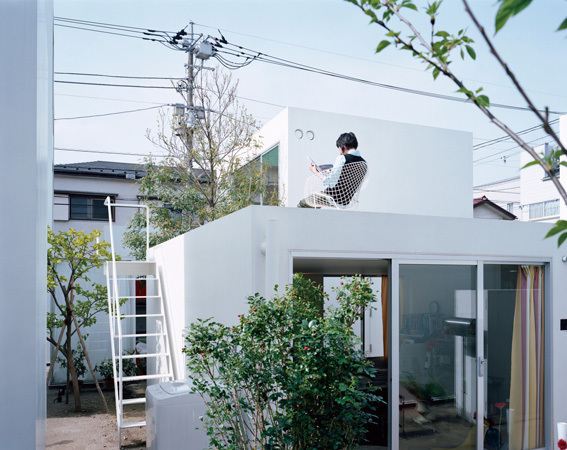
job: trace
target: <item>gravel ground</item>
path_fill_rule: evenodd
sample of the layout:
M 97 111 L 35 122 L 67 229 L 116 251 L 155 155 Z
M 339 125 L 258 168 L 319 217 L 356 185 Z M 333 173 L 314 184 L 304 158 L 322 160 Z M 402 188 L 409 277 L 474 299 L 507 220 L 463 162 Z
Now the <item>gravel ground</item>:
M 105 448 L 114 449 L 119 448 L 114 396 L 114 391 L 105 391 L 104 393 L 110 412 L 106 412 L 100 395 L 94 386 L 82 388 L 81 395 L 82 412 L 75 412 L 73 395 L 69 395 L 69 404 L 65 404 L 65 396 L 61 403 L 57 403 L 58 389 L 49 389 L 47 393 L 47 426 L 46 449 L 69 450 L 97 450 Z M 129 449 L 146 449 L 146 431 L 145 427 L 122 430 L 122 448 Z M 145 420 L 145 404 L 125 407 L 127 421 L 136 421 Z

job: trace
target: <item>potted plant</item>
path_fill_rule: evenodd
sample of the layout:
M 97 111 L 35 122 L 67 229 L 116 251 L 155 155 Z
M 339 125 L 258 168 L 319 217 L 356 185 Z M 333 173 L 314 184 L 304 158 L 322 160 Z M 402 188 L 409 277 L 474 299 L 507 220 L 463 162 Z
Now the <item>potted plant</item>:
M 443 387 L 432 379 L 424 383 L 419 382 L 413 375 L 409 375 L 406 380 L 401 382 L 402 386 L 411 394 L 416 398 L 416 410 L 419 415 L 415 420 L 419 423 L 424 423 L 430 421 L 424 417 L 429 411 L 434 398 L 439 398 L 445 396 L 445 391 Z
M 112 363 L 112 359 L 102 359 L 100 363 L 95 366 L 95 371 L 98 372 L 101 377 L 103 388 L 107 390 L 113 389 L 114 381 L 114 376 Z

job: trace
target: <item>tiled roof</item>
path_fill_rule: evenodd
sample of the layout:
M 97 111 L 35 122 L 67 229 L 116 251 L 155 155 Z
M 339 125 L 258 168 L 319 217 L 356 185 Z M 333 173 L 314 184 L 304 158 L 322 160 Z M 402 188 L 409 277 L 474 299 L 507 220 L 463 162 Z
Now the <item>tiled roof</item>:
M 58 164 L 54 166 L 54 171 L 55 175 L 84 176 L 106 178 L 117 178 L 138 179 L 144 177 L 147 173 L 144 169 L 143 165 L 138 163 L 129 163 L 106 161 L 87 162 L 66 164 Z
M 473 209 L 480 206 L 485 205 L 492 208 L 506 219 L 511 220 L 516 220 L 517 216 L 504 209 L 495 203 L 490 200 L 485 196 L 473 199 Z

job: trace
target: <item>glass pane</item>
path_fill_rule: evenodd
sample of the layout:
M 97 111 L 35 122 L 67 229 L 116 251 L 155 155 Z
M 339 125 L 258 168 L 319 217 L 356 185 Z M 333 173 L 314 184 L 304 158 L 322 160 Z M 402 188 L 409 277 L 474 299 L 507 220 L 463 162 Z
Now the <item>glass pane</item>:
M 544 436 L 544 365 L 545 361 L 544 346 L 544 268 L 540 266 L 494 265 L 485 265 L 484 273 L 486 310 L 485 347 L 486 364 L 485 415 L 487 422 L 485 448 L 511 448 L 533 449 L 546 447 Z M 490 444 L 495 444 L 501 447 L 491 447 Z M 488 442 L 489 435 L 493 441 Z
M 422 265 L 400 265 L 400 449 L 420 449 L 445 448 L 476 449 L 477 368 L 476 333 L 476 266 Z
M 95 219 L 108 219 L 108 207 L 104 205 L 104 199 L 94 199 L 93 197 L 92 202 L 92 218 Z
M 70 197 L 70 215 L 72 219 L 89 219 L 88 210 L 88 199 L 85 197 Z

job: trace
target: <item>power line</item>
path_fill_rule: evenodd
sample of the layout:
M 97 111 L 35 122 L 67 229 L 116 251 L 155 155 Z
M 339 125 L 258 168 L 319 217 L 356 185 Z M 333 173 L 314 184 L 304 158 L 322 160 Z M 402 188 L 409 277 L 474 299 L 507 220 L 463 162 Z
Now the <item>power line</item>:
M 166 104 L 160 104 L 162 105 L 145 108 L 143 108 L 132 110 L 128 110 L 108 113 L 98 114 L 83 116 L 56 118 L 53 120 L 70 120 L 90 118 L 101 117 L 107 116 L 124 114 L 150 110 L 163 107 L 164 106 L 169 106 Z
M 66 152 L 76 152 L 87 153 L 104 154 L 117 155 L 138 156 L 151 157 L 166 158 L 169 156 L 165 155 L 156 155 L 152 154 L 134 153 L 111 151 L 92 150 L 68 148 L 54 147 L 54 150 Z
M 513 150 L 520 147 L 517 145 L 501 151 L 491 155 L 486 156 L 477 160 L 473 161 L 473 164 L 480 165 L 486 164 L 486 163 L 494 161 L 494 159 L 490 159 L 488 158 L 493 158 L 493 157 Z M 527 142 L 525 143 L 530 144 L 540 141 L 544 139 L 549 139 L 549 135 L 546 135 Z M 508 156 L 507 158 L 520 154 L 524 150 L 520 150 Z M 484 160 L 485 162 L 480 162 Z M 485 161 L 486 159 L 490 160 Z
M 387 63 L 371 59 L 358 57 L 348 54 L 340 53 L 322 49 L 296 44 L 264 37 L 253 35 L 225 29 L 220 29 L 217 27 L 213 27 L 208 25 L 195 23 L 197 25 L 206 28 L 213 29 L 225 32 L 244 36 L 290 46 L 309 50 L 363 61 L 383 65 L 409 70 L 415 71 L 423 73 L 423 70 L 415 68 Z M 486 84 L 510 89 L 514 89 L 513 87 L 495 83 L 467 78 L 463 78 L 478 83 Z M 567 97 L 567 96 L 555 93 L 544 92 L 540 91 L 528 90 L 530 92 L 547 95 L 550 95 L 562 97 Z
M 267 63 L 332 77 L 377 87 L 423 96 L 463 103 L 470 102 L 469 99 L 462 97 L 457 97 L 386 84 L 325 70 L 281 58 L 271 56 L 265 53 L 255 51 L 239 45 L 233 44 L 215 37 L 210 37 L 215 40 L 214 48 L 216 52 L 214 56 L 224 67 L 233 70 L 249 65 L 254 61 L 259 61 Z M 529 108 L 497 103 L 492 103 L 491 107 L 501 108 L 522 111 L 532 111 Z M 241 62 L 234 62 L 221 55 L 225 55 L 244 60 Z M 562 115 L 566 112 L 548 111 L 548 113 Z
M 490 140 L 473 146 L 474 151 L 479 150 L 485 147 L 498 143 L 506 141 L 512 138 L 508 135 L 504 135 L 500 137 Z M 544 126 L 538 125 L 516 132 L 516 135 L 521 135 L 535 131 L 542 130 Z M 549 121 L 549 125 L 553 125 L 559 122 L 559 118 Z
M 140 88 L 151 89 L 153 88 L 158 89 L 177 89 L 173 86 L 160 86 L 138 85 L 117 84 L 107 83 L 86 82 L 70 81 L 58 80 L 54 80 L 54 83 L 84 85 L 110 87 Z M 245 100 L 259 103 L 282 108 L 285 108 L 285 106 L 273 103 L 263 101 L 246 97 L 236 96 L 238 98 Z

